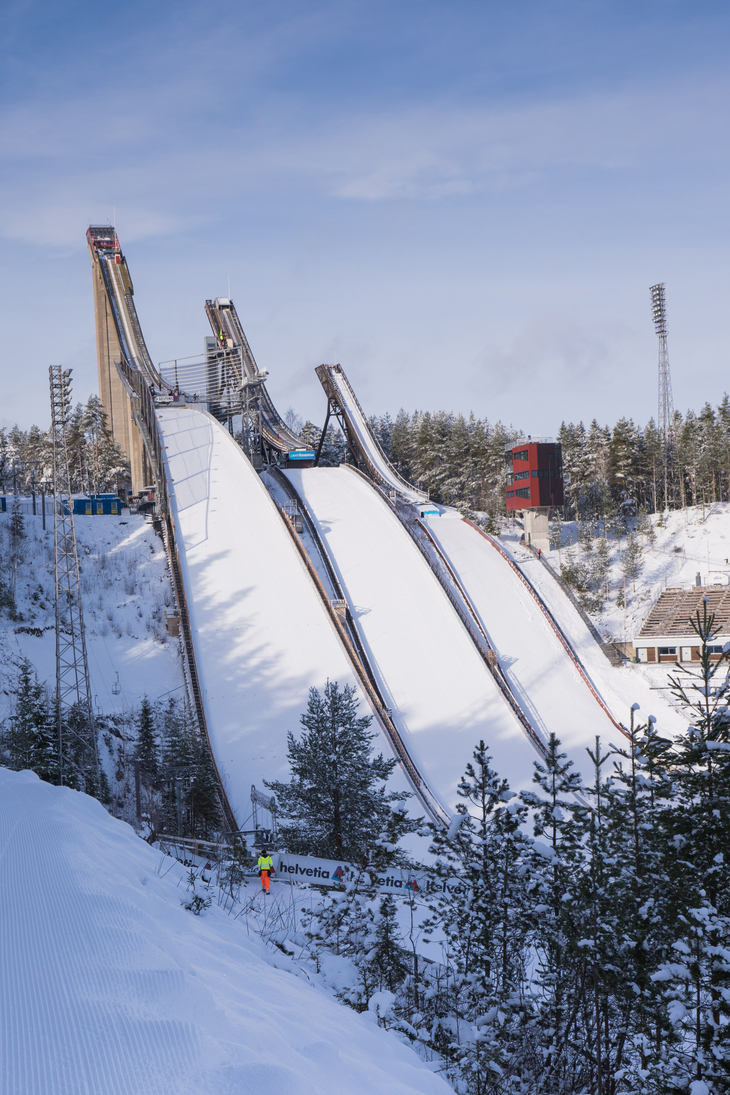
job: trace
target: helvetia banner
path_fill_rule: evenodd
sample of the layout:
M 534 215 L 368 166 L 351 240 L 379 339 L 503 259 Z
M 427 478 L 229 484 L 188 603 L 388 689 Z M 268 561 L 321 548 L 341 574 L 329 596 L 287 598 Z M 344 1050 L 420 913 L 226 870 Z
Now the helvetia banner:
M 347 863 L 285 853 L 276 853 L 271 856 L 274 861 L 275 877 L 280 881 L 298 882 L 310 885 L 342 888 L 349 882 L 359 880 L 363 887 L 374 885 L 378 891 L 409 896 L 444 891 L 453 892 L 459 889 L 460 882 L 458 878 L 435 879 L 422 872 L 409 871 L 396 867 L 379 873 L 368 869 L 357 870 Z

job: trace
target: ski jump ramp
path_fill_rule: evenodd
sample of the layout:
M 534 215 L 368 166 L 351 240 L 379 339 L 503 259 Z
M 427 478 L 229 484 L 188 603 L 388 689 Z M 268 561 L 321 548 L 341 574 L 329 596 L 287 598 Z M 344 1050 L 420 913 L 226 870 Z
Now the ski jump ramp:
M 572 756 L 578 750 L 594 746 L 596 735 L 600 736 L 604 746 L 622 744 L 622 733 L 594 694 L 534 596 L 498 548 L 454 511 L 447 510 L 439 517 L 424 518 L 424 522 L 466 589 L 492 644 L 498 652 L 500 664 L 514 695 L 534 726 L 547 738 L 553 732 Z
M 453 807 L 458 783 L 479 739 L 486 741 L 495 769 L 517 789 L 529 787 L 539 754 L 508 704 L 437 579 L 391 507 L 372 485 L 351 468 L 345 467 L 292 470 L 285 473 L 306 506 L 333 563 L 373 669 L 420 772 L 443 800 Z M 584 745 L 593 744 L 594 724 L 582 724 L 574 734 L 560 733 L 573 759 L 585 770 Z M 542 673 L 550 673 L 557 654 L 548 640 L 548 659 L 543 656 Z
M 243 828 L 250 813 L 250 788 L 264 779 L 288 778 L 287 731 L 297 732 L 311 686 L 322 689 L 328 679 L 358 687 L 358 680 L 333 625 L 276 506 L 243 451 L 215 418 L 199 408 L 182 406 L 157 409 L 163 441 L 177 543 L 200 682 L 213 753 L 239 827 Z M 399 768 L 392 779 L 399 789 L 412 789 Z M 374 745 L 388 756 L 393 754 L 383 732 Z M 373 713 L 360 687 L 361 714 Z M 379 730 L 377 718 L 371 729 Z

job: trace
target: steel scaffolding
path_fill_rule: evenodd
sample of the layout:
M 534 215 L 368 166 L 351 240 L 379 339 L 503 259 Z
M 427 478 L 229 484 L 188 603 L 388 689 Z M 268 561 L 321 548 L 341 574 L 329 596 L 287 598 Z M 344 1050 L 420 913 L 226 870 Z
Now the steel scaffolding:
M 66 432 L 71 403 L 71 369 L 63 370 L 61 366 L 50 366 L 49 370 L 52 418 L 51 431 L 53 466 L 55 577 L 56 695 L 60 782 L 64 784 L 64 711 L 75 707 L 78 714 L 77 729 L 66 728 L 81 746 L 81 762 L 85 774 L 91 769 L 98 788 L 99 764 L 83 617 L 77 544 L 75 535 Z

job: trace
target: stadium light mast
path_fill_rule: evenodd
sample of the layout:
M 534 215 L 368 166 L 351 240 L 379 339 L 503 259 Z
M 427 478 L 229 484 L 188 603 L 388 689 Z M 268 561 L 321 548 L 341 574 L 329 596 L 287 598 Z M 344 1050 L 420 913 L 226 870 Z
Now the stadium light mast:
M 666 306 L 665 283 L 658 283 L 650 288 L 653 321 L 659 342 L 658 383 L 658 427 L 661 432 L 664 462 L 664 505 L 668 509 L 668 469 L 674 413 L 672 388 L 667 343 Z

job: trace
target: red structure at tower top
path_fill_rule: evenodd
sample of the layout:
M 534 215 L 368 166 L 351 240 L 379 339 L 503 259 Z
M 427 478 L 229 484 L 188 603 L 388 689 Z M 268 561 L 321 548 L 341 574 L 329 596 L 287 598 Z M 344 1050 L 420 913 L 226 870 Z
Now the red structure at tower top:
M 506 489 L 506 507 L 508 512 L 530 509 L 544 509 L 563 505 L 564 498 L 561 445 L 552 439 L 529 437 L 512 443 L 506 448 L 505 455 L 507 466 Z

